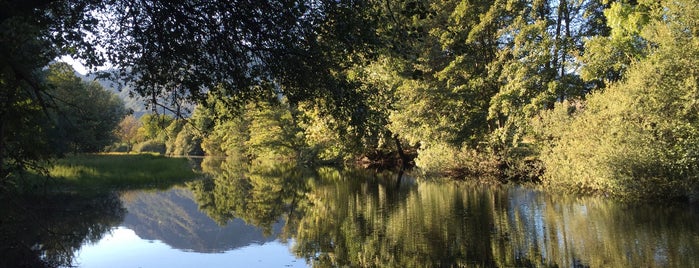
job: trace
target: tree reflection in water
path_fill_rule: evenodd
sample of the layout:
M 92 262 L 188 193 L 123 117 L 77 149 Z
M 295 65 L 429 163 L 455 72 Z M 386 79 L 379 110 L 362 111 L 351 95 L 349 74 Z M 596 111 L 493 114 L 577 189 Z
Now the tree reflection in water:
M 280 240 L 293 239 L 292 252 L 317 267 L 336 266 L 366 267 L 521 266 L 599 267 L 660 266 L 699 266 L 699 261 L 693 257 L 699 255 L 699 216 L 685 207 L 668 207 L 649 205 L 626 205 L 593 198 L 573 198 L 555 197 L 520 187 L 497 185 L 476 185 L 465 182 L 439 182 L 400 178 L 392 173 L 374 173 L 364 170 L 321 168 L 311 170 L 297 167 L 293 164 L 266 163 L 243 164 L 233 161 L 207 160 L 202 165 L 203 171 L 211 174 L 211 179 L 188 183 L 200 208 L 222 225 L 235 217 L 268 230 L 275 222 L 284 221 L 285 225 Z
M 454 266 L 507 267 L 550 266 L 567 267 L 699 267 L 699 213 L 686 206 L 666 206 L 621 204 L 597 198 L 576 198 L 556 197 L 525 188 L 502 185 L 480 185 L 463 182 L 422 180 L 389 172 L 377 173 L 365 170 L 323 167 L 314 169 L 300 168 L 292 163 L 244 163 L 228 160 L 204 159 L 201 170 L 211 175 L 209 179 L 187 182 L 200 209 L 220 225 L 227 224 L 236 218 L 262 228 L 267 234 L 278 233 L 282 242 L 291 241 L 291 251 L 314 267 L 339 266 L 362 267 L 432 267 Z M 0 216 L 0 267 L 72 266 L 75 252 L 85 243 L 94 243 L 113 227 L 123 222 L 126 213 L 116 193 L 89 197 L 72 194 L 39 196 L 1 196 Z M 274 223 L 285 225 L 280 232 L 275 232 Z
M 74 194 L 49 194 L 28 196 L 4 195 L 0 196 L 0 242 L 0 267 L 57 267 L 73 265 L 74 254 L 84 243 L 94 243 L 100 240 L 112 227 L 116 226 L 123 220 L 125 213 L 117 194 L 109 194 L 86 196 Z
M 202 166 L 203 171 L 211 175 L 211 179 L 194 181 L 187 184 L 193 192 L 195 199 L 202 210 L 219 224 L 224 224 L 235 218 L 243 219 L 246 223 L 261 227 L 266 234 L 270 234 L 272 225 L 278 221 L 282 215 L 286 216 L 286 221 L 284 233 L 295 225 L 294 220 L 300 217 L 300 212 L 305 209 L 305 196 L 310 186 L 306 184 L 310 182 L 317 176 L 306 169 L 299 169 L 292 163 L 279 163 L 272 165 L 249 165 L 245 163 L 208 158 L 203 161 Z

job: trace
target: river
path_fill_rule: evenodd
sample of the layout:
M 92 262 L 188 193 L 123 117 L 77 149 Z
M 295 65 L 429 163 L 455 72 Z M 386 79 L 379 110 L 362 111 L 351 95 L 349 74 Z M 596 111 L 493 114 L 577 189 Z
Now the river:
M 28 233 L 5 239 L 20 244 L 32 243 L 31 252 L 41 252 L 37 258 L 56 265 L 73 265 L 83 267 L 365 267 L 699 267 L 699 209 L 690 205 L 626 204 L 600 198 L 555 196 L 527 187 L 512 185 L 492 185 L 419 178 L 411 175 L 355 169 L 318 168 L 310 169 L 288 164 L 262 164 L 248 165 L 216 159 L 205 159 L 201 165 L 206 177 L 163 189 L 138 189 L 96 197 L 52 197 L 45 200 L 32 200 L 33 204 L 51 204 L 24 226 Z M 23 256 L 28 250 L 2 253 Z

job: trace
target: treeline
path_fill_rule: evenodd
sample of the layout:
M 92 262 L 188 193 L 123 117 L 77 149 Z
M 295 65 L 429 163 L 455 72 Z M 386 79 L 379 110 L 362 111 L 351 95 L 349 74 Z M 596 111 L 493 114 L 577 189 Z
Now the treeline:
M 37 71 L 58 55 L 72 54 L 93 67 L 108 61 L 121 69 L 104 75 L 118 78 L 152 107 L 168 106 L 177 112 L 191 103 L 199 105 L 188 121 L 158 118 L 155 122 L 171 120 L 162 134 L 146 133 L 126 146 L 165 145 L 166 153 L 192 153 L 199 149 L 207 155 L 236 155 L 247 158 L 292 158 L 309 163 L 322 162 L 413 163 L 424 172 L 463 178 L 489 176 L 505 180 L 536 181 L 558 191 L 629 198 L 694 199 L 699 189 L 697 80 L 699 52 L 699 9 L 696 0 L 625 1 L 595 0 L 373 1 L 330 0 L 310 1 L 198 1 L 64 0 L 45 6 L 20 6 L 0 15 L 3 56 L 2 81 L 17 81 L 22 93 L 38 90 L 21 70 Z M 0 155 L 4 159 L 27 159 L 22 155 L 9 155 L 7 114 L 23 114 L 21 106 L 4 106 L 0 128 Z M 35 97 L 28 97 L 33 105 L 41 100 Z M 22 103 L 12 98 L 4 103 Z
M 58 157 L 71 153 L 87 153 L 102 152 L 104 148 L 117 140 L 114 131 L 120 122 L 128 112 L 120 98 L 97 83 L 84 81 L 76 75 L 72 67 L 65 63 L 54 63 L 34 75 L 41 77 L 43 90 L 39 92 L 21 90 L 22 83 L 14 79 L 6 77 L 0 78 L 3 88 L 2 97 L 11 99 L 15 102 L 6 103 L 0 110 L 2 116 L 3 144 L 2 149 L 3 157 L 0 181 L 4 183 L 11 175 L 26 169 L 42 168 L 36 161 L 47 160 L 53 157 Z
M 238 105 L 228 105 L 239 100 L 214 89 L 193 116 L 203 152 L 212 155 L 241 155 L 247 157 L 286 157 L 312 162 L 359 160 L 378 161 L 388 158 L 410 161 L 409 152 L 416 152 L 415 165 L 425 172 L 461 177 L 491 175 L 500 179 L 536 181 L 559 191 L 637 199 L 643 198 L 678 199 L 694 198 L 699 188 L 699 108 L 697 100 L 699 78 L 699 7 L 694 0 L 666 1 L 535 1 L 497 0 L 493 1 L 409 1 L 403 2 L 363 1 L 343 23 L 330 24 L 336 27 L 343 26 L 345 42 L 337 41 L 337 31 L 319 32 L 334 44 L 319 41 L 329 73 L 297 74 L 301 82 L 313 82 L 316 75 L 335 85 L 323 94 L 306 90 L 302 97 L 292 88 L 296 84 L 283 81 Z

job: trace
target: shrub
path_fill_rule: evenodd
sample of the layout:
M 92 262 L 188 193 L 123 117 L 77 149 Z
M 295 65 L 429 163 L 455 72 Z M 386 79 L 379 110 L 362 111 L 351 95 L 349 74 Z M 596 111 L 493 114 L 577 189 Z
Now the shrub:
M 202 138 L 193 131 L 191 126 L 187 125 L 182 128 L 182 129 L 177 135 L 174 142 L 169 149 L 169 154 L 178 155 L 195 155 L 200 156 L 204 155 L 201 145 Z
M 699 52 L 696 47 L 686 46 L 683 53 L 669 49 L 658 53 L 634 65 L 629 69 L 627 79 L 608 88 L 604 91 L 591 94 L 585 104 L 577 108 L 570 102 L 557 105 L 554 110 L 545 114 L 538 126 L 542 151 L 541 159 L 546 167 L 544 182 L 548 187 L 563 191 L 614 196 L 626 199 L 685 199 L 694 195 L 699 184 L 699 106 L 696 97 L 699 93 L 696 79 L 692 74 L 699 73 Z
M 476 177 L 486 175 L 499 175 L 498 166 L 496 158 L 490 154 L 485 154 L 464 146 L 459 148 L 443 143 L 437 143 L 424 146 L 418 150 L 418 156 L 415 160 L 415 165 L 427 174 L 439 174 L 457 178 Z
M 113 152 L 126 153 L 130 151 L 129 148 L 128 144 L 122 143 L 116 143 L 105 147 L 104 151 L 107 152 Z
M 149 140 L 138 144 L 134 146 L 133 151 L 137 152 L 138 153 L 154 153 L 165 154 L 166 152 L 166 147 L 165 143 L 159 141 L 153 140 Z

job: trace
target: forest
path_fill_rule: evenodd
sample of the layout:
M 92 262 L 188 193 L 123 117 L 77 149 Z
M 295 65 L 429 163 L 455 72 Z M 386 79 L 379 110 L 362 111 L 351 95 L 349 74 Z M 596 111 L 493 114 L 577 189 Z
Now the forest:
M 554 192 L 604 196 L 628 200 L 696 200 L 699 189 L 699 5 L 696 0 L 490 0 L 390 1 L 380 0 L 254 1 L 250 0 L 188 1 L 83 0 L 35 1 L 0 0 L 0 163 L 0 186 L 11 189 L 25 170 L 40 167 L 43 161 L 69 153 L 108 151 L 224 156 L 254 161 L 291 160 L 303 165 L 342 164 L 403 168 L 413 166 L 422 174 L 467 180 L 488 178 L 502 182 L 534 182 Z M 123 101 L 94 82 L 82 82 L 66 63 L 56 63 L 65 54 L 79 60 L 100 78 L 112 81 L 145 103 L 152 113 L 138 118 L 128 113 Z

